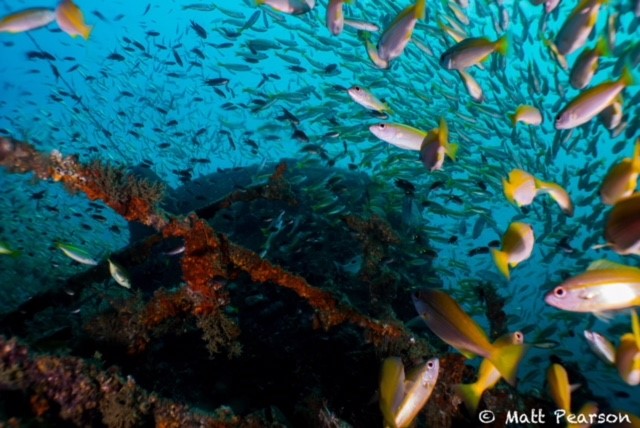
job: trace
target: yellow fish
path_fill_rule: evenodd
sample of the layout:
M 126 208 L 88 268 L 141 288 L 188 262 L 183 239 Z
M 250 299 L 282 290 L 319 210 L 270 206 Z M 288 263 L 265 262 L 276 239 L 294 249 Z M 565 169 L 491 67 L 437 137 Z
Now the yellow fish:
M 420 158 L 424 166 L 431 171 L 440 170 L 444 164 L 445 154 L 455 162 L 459 146 L 458 144 L 450 143 L 448 137 L 449 135 L 447 122 L 441 117 L 440 123 L 440 127 L 432 130 L 426 134 L 420 145 Z
M 476 413 L 479 402 L 484 391 L 493 388 L 501 378 L 501 374 L 488 359 L 484 359 L 480 365 L 478 372 L 478 378 L 475 383 L 469 384 L 458 384 L 453 387 L 456 394 L 462 398 L 467 408 L 472 416 Z M 514 345 L 522 345 L 524 340 L 524 335 L 520 332 L 515 332 L 503 336 L 497 339 L 493 344 L 497 346 Z
M 608 0 L 582 0 L 566 20 L 555 38 L 555 44 L 560 54 L 567 55 L 582 47 L 589 36 L 597 20 L 599 10 L 601 5 Z
M 637 314 L 634 309 L 632 312 L 632 333 L 628 333 L 622 336 L 620 344 L 616 351 L 615 357 L 615 361 L 619 374 L 624 381 L 631 386 L 635 386 L 640 384 L 640 322 Z
M 584 91 L 570 102 L 556 117 L 555 124 L 555 129 L 571 129 L 586 123 L 599 114 L 615 101 L 620 94 L 625 88 L 634 84 L 634 80 L 632 75 L 628 68 L 624 68 L 621 77 L 617 80 L 602 83 L 596 86 Z
M 83 15 L 78 6 L 74 4 L 72 0 L 62 0 L 56 9 L 56 20 L 60 28 L 72 37 L 81 36 L 85 39 L 89 38 L 92 28 L 92 27 L 85 24 Z
M 377 49 L 379 58 L 384 61 L 389 62 L 401 55 L 411 38 L 415 26 L 418 20 L 422 20 L 425 18 L 426 0 L 417 0 L 415 4 L 406 8 L 400 13 L 383 33 L 378 43 Z
M 605 228 L 605 237 L 608 243 L 617 254 L 626 255 L 631 254 L 640 255 L 640 193 L 635 193 L 628 197 L 617 201 L 609 215 Z
M 0 21 L 0 33 L 4 32 L 11 33 L 19 33 L 29 31 L 46 26 L 55 20 L 55 13 L 52 9 L 42 8 L 31 8 L 5 16 Z
M 511 121 L 514 126 L 519 122 L 531 125 L 540 125 L 543 120 L 542 116 L 539 110 L 533 106 L 525 105 L 520 105 L 513 114 L 510 114 L 509 117 Z
M 563 410 L 567 414 L 571 413 L 571 392 L 576 389 L 579 385 L 570 385 L 569 382 L 567 373 L 563 366 L 559 364 L 552 364 L 547 371 L 547 379 L 549 392 L 558 409 Z
M 389 357 L 384 360 L 380 378 L 379 391 L 379 404 L 387 427 L 406 428 L 410 426 L 417 415 L 427 402 L 436 384 L 439 373 L 439 360 L 435 358 L 431 359 L 412 370 L 406 378 L 402 361 L 399 357 Z
M 532 252 L 535 240 L 533 230 L 530 225 L 518 222 L 513 222 L 509 227 L 503 237 L 501 250 L 492 249 L 492 253 L 494 261 L 500 272 L 508 279 L 510 279 L 510 268 L 516 267 L 521 262 L 529 258 Z
M 531 204 L 537 195 L 543 193 L 549 194 L 558 204 L 566 215 L 572 216 L 574 212 L 574 206 L 572 201 L 565 189 L 555 183 L 542 181 L 536 178 L 532 175 L 520 169 L 514 169 L 509 174 L 508 180 L 502 179 L 504 195 L 509 202 L 519 207 Z
M 636 306 L 640 306 L 640 269 L 603 260 L 599 260 L 592 263 L 586 272 L 571 278 L 554 288 L 545 298 L 546 303 L 559 309 L 574 312 L 590 312 L 600 316 L 603 312 L 626 309 Z
M 329 4 L 327 6 L 326 25 L 333 35 L 339 35 L 343 30 L 344 26 L 344 22 L 343 3 L 350 3 L 354 0 L 329 0 Z
M 608 205 L 612 205 L 622 199 L 632 195 L 637 186 L 638 177 L 640 173 L 640 138 L 636 142 L 633 158 L 625 158 L 621 163 L 617 164 L 610 170 L 605 178 L 600 191 L 602 202 Z
M 413 294 L 412 298 L 415 308 L 432 332 L 445 342 L 456 349 L 468 358 L 472 358 L 478 355 L 482 356 L 490 361 L 508 383 L 515 385 L 518 366 L 526 350 L 525 345 L 503 345 L 490 343 L 485 333 L 471 317 L 465 313 L 456 301 L 444 292 L 436 289 L 424 289 L 423 291 Z

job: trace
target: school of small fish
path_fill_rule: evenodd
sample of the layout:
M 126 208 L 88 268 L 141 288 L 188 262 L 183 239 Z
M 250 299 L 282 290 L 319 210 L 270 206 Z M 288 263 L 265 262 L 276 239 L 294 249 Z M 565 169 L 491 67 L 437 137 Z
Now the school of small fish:
M 568 360 L 584 344 L 628 386 L 640 386 L 640 325 L 634 307 L 640 306 L 640 193 L 636 192 L 640 163 L 640 48 L 640 0 L 565 0 L 477 1 L 457 0 L 373 3 L 362 0 L 244 0 L 236 5 L 219 1 L 172 6 L 171 29 L 156 30 L 144 23 L 144 40 L 130 35 L 118 24 L 126 15 L 107 17 L 97 9 L 91 13 L 99 21 L 89 26 L 81 9 L 71 0 L 63 0 L 54 8 L 35 8 L 8 12 L 0 21 L 0 41 L 10 50 L 14 40 L 1 33 L 26 33 L 36 41 L 53 22 L 63 33 L 86 40 L 87 49 L 107 32 L 121 44 L 92 52 L 101 65 L 98 73 L 73 56 L 64 59 L 75 64 L 63 70 L 61 60 L 36 45 L 25 61 L 46 61 L 58 86 L 49 96 L 105 143 L 81 148 L 83 154 L 111 151 L 113 157 L 160 171 L 182 183 L 204 172 L 213 159 L 229 155 L 259 163 L 297 153 L 304 162 L 364 171 L 403 190 L 401 195 L 372 197 L 371 212 L 383 215 L 382 206 L 396 205 L 408 227 L 418 227 L 432 236 L 434 267 L 447 291 L 419 284 L 409 286 L 417 312 L 434 334 L 467 357 L 483 356 L 475 382 L 451 386 L 472 415 L 481 407 L 481 395 L 501 380 L 515 386 L 519 367 L 528 352 L 554 352 Z M 429 359 L 406 376 L 401 358 L 391 356 L 383 361 L 378 398 L 385 426 L 409 427 L 427 402 L 438 380 L 439 359 Z M 476 279 L 500 283 L 511 302 L 510 326 L 519 329 L 492 342 L 472 316 L 479 312 L 467 285 Z M 571 394 L 580 385 L 571 385 L 563 364 L 552 363 L 545 372 L 549 398 L 565 413 L 598 413 L 597 404 L 588 402 L 579 410 L 572 407 Z M 98 257 L 75 245 L 56 241 L 55 248 L 80 264 L 97 265 Z M 625 319 L 618 343 L 591 328 L 596 321 L 616 318 Z M 23 128 L 7 105 L 0 103 L 0 135 Z M 123 288 L 135 287 L 124 267 L 107 257 L 112 279 Z M 0 254 L 19 258 L 25 245 L 2 233 Z M 56 127 L 44 111 L 39 124 L 73 141 L 82 141 L 81 134 Z M 548 328 L 524 323 L 543 312 L 553 314 Z M 195 88 L 173 93 L 174 81 L 192 79 Z M 152 15 L 156 5 L 148 4 L 138 19 Z M 142 77 L 149 80 L 143 89 L 128 80 Z M 44 131 L 25 133 L 38 143 Z M 527 380 L 544 371 L 538 368 L 523 376 Z M 117 107 L 122 100 L 132 101 L 130 109 Z M 586 344 L 571 340 L 573 336 L 585 337 Z M 163 166 L 150 159 L 168 159 Z M 589 320 L 575 313 L 594 314 Z

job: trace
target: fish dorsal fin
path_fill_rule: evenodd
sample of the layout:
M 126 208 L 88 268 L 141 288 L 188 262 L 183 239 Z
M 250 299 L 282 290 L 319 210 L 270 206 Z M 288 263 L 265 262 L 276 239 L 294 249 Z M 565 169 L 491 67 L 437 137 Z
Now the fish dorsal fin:
M 614 262 L 604 259 L 600 259 L 592 262 L 588 267 L 586 271 L 597 270 L 614 270 L 627 269 L 640 270 L 640 269 L 630 266 Z

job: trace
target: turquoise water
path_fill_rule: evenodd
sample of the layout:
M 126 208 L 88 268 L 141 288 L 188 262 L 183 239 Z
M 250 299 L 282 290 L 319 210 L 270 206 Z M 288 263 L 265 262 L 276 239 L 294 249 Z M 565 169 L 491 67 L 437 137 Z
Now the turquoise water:
M 73 39 L 53 25 L 27 34 L 0 34 L 0 86 L 0 133 L 33 143 L 40 151 L 58 150 L 88 160 L 95 158 L 131 167 L 144 163 L 172 189 L 224 168 L 256 166 L 255 182 L 271 174 L 266 166 L 285 158 L 298 158 L 297 173 L 303 175 L 306 168 L 333 167 L 367 173 L 383 189 L 369 201 L 368 213 L 409 217 L 412 227 L 430 236 L 430 247 L 437 253 L 427 278 L 402 282 L 407 305 L 412 291 L 440 282 L 486 328 L 482 307 L 464 288 L 471 281 L 492 281 L 507 300 L 508 329 L 524 331 L 526 343 L 555 342 L 551 349 L 532 348 L 520 368 L 518 391 L 545 396 L 544 380 L 550 354 L 577 365 L 597 395 L 606 398 L 614 408 L 639 413 L 638 391 L 622 382 L 614 368 L 607 367 L 589 351 L 582 330 L 596 330 L 615 342 L 630 329 L 629 316 L 622 313 L 606 324 L 589 314 L 570 314 L 545 305 L 543 296 L 568 276 L 583 272 L 591 261 L 604 258 L 637 267 L 637 256 L 619 256 L 609 249 L 591 249 L 605 242 L 603 232 L 608 208 L 599 201 L 599 187 L 611 165 L 632 154 L 636 138 L 640 137 L 638 85 L 625 89 L 623 109 L 626 128 L 615 137 L 596 120 L 570 132 L 554 130 L 554 119 L 561 107 L 580 93 L 568 85 L 568 74 L 551 58 L 539 31 L 551 38 L 575 6 L 566 0 L 549 17 L 528 2 L 473 3 L 465 11 L 471 22 L 462 25 L 468 35 L 494 40 L 506 32 L 511 42 L 505 58 L 494 55 L 483 67 L 469 69 L 485 92 L 484 104 L 473 102 L 456 73 L 442 69 L 437 58 L 452 43 L 437 25 L 437 20 L 455 16 L 443 2 L 428 2 L 427 20 L 418 22 L 413 37 L 434 52 L 432 56 L 411 43 L 387 71 L 375 68 L 354 28 L 333 37 L 324 24 L 325 1 L 307 14 L 292 17 L 248 2 L 214 2 L 210 11 L 191 10 L 188 2 L 77 2 L 93 30 L 89 40 Z M 38 292 L 55 287 L 83 269 L 52 246 L 61 240 L 90 248 L 97 258 L 118 250 L 129 243 L 127 223 L 109 210 L 94 208 L 83 195 L 69 195 L 59 185 L 34 181 L 30 176 L 11 175 L 2 170 L 0 174 L 1 206 L 0 240 L 23 252 L 19 258 L 0 258 L 3 293 L 0 308 L 7 313 Z M 437 129 L 440 117 L 447 119 L 451 140 L 461 145 L 457 161 L 446 159 L 442 171 L 427 172 L 415 152 L 405 151 L 377 139 L 368 128 L 382 120 L 410 125 L 423 130 Z M 608 18 L 617 16 L 617 34 L 611 58 L 603 58 L 592 85 L 618 78 L 625 59 L 638 78 L 638 22 L 628 2 L 614 1 L 603 7 L 587 47 L 594 46 L 596 36 L 607 34 Z M 520 209 L 506 202 L 500 180 L 519 167 L 543 180 L 556 182 L 567 190 L 576 206 L 574 217 L 566 217 L 548 196 L 539 196 L 530 207 Z M 532 257 L 514 269 L 508 283 L 498 272 L 489 253 L 469 255 L 471 250 L 501 239 L 511 220 L 531 223 L 536 239 Z M 407 2 L 376 2 L 360 0 L 345 7 L 345 16 L 386 27 Z M 394 112 L 383 120 L 354 102 L 344 89 L 359 84 L 389 104 Z M 512 126 L 506 115 L 522 103 L 538 106 L 545 120 L 540 127 Z M 415 195 L 409 202 L 394 182 L 401 178 L 415 185 Z M 33 6 L 26 2 L 1 1 L 1 14 Z M 26 52 L 43 50 L 56 59 L 28 59 Z M 297 117 L 298 125 L 280 117 L 285 109 Z M 206 79 L 228 79 L 227 83 L 208 87 Z M 191 20 L 207 32 L 206 40 L 194 31 Z M 421 254 L 405 254 L 408 260 L 421 260 Z M 307 141 L 293 135 L 296 129 L 303 132 Z M 559 247 L 564 238 L 572 251 Z M 579 54 L 568 55 L 570 67 Z M 332 198 L 331 193 L 319 193 L 318 198 Z M 256 12 L 256 22 L 245 25 Z

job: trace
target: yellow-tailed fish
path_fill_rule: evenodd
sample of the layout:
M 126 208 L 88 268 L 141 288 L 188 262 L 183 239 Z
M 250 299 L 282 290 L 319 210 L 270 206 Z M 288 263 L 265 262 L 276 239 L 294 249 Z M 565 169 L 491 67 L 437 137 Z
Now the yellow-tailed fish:
M 510 268 L 516 267 L 520 263 L 530 257 L 534 246 L 535 240 L 532 227 L 526 223 L 514 222 L 509 227 L 503 237 L 502 242 L 502 246 L 500 250 L 494 248 L 491 250 L 495 264 L 501 273 L 508 279 L 510 279 Z
M 462 399 L 471 415 L 475 414 L 482 395 L 484 391 L 493 388 L 501 378 L 501 374 L 489 360 L 484 359 L 480 365 L 478 372 L 478 378 L 475 383 L 469 384 L 459 384 L 453 386 L 455 392 Z M 503 336 L 497 339 L 493 344 L 497 346 L 512 345 L 522 345 L 524 340 L 524 335 L 520 332 L 514 332 Z
M 508 40 L 506 36 L 503 36 L 494 42 L 484 38 L 467 38 L 446 50 L 440 57 L 440 65 L 446 69 L 452 70 L 454 69 L 459 70 L 468 68 L 481 62 L 489 57 L 495 51 L 505 56 L 508 48 Z
M 410 372 L 405 383 L 404 390 L 404 396 L 395 413 L 394 422 L 394 427 L 399 428 L 407 428 L 411 426 L 415 418 L 425 405 L 429 399 L 437 381 L 439 373 L 439 359 L 432 358 Z
M 628 197 L 616 202 L 608 217 L 605 229 L 605 238 L 610 246 L 619 254 L 624 255 L 631 254 L 640 255 L 640 193 L 635 193 Z
M 564 70 L 568 70 L 568 64 L 566 59 L 564 55 L 559 52 L 557 47 L 554 42 L 542 36 L 541 39 L 543 43 L 549 50 L 552 57 L 559 66 Z
M 258 6 L 263 5 L 267 5 L 276 10 L 285 13 L 294 15 L 298 15 L 306 13 L 313 9 L 315 6 L 315 0 L 256 0 L 256 3 Z
M 538 189 L 538 193 L 546 193 L 559 205 L 563 212 L 565 214 L 570 217 L 574 215 L 574 206 L 572 201 L 570 197 L 564 188 L 559 185 L 555 183 L 542 181 L 536 178 L 535 181 L 536 188 Z
M 356 20 L 344 19 L 344 25 L 355 29 L 370 32 L 379 32 L 379 27 L 375 24 L 369 22 Z
M 385 69 L 389 67 L 389 62 L 379 56 L 377 48 L 373 42 L 371 41 L 370 32 L 366 31 L 358 31 L 358 35 L 359 39 L 365 42 L 365 46 L 369 57 L 376 67 L 381 69 Z
M 445 154 L 450 158 L 455 161 L 459 146 L 458 144 L 450 143 L 448 137 L 449 136 L 447 123 L 442 117 L 440 123 L 440 127 L 432 130 L 424 137 L 420 147 L 420 158 L 423 164 L 429 171 L 441 170 L 444 162 Z
M 476 102 L 480 103 L 484 102 L 484 97 L 483 90 L 477 82 L 467 71 L 463 70 L 457 70 L 459 74 L 465 85 L 466 89 L 469 94 Z
M 603 202 L 608 205 L 616 204 L 621 199 L 631 196 L 635 190 L 637 186 L 638 177 L 640 173 L 640 139 L 637 139 L 635 146 L 634 153 L 632 158 L 626 158 L 621 162 L 613 166 L 605 178 L 600 191 L 600 195 Z
M 13 250 L 7 243 L 0 241 L 0 255 L 8 255 L 13 257 L 17 257 L 20 254 L 19 251 Z
M 632 319 L 632 333 L 628 333 L 622 336 L 620 344 L 616 351 L 615 358 L 615 363 L 621 378 L 629 385 L 635 386 L 640 384 L 640 322 L 634 309 L 631 313 Z
M 608 106 L 613 103 L 617 96 L 628 86 L 633 84 L 633 78 L 628 68 L 624 68 L 622 75 L 619 80 L 615 81 L 606 82 L 582 92 L 581 94 L 574 99 L 560 112 L 556 118 L 555 125 L 556 129 L 570 129 L 581 125 L 589 121 L 604 110 Z
M 622 121 L 623 117 L 623 111 L 622 106 L 623 102 L 623 98 L 620 93 L 613 102 L 613 103 L 608 106 L 599 114 L 599 118 L 603 124 L 608 130 L 612 130 L 618 127 Z
M 615 362 L 615 353 L 616 351 L 614 345 L 607 339 L 603 336 L 598 333 L 590 331 L 585 330 L 584 335 L 588 343 L 590 348 L 600 359 L 608 364 L 613 365 Z
M 640 269 L 603 260 L 599 260 L 592 263 L 586 272 L 571 278 L 554 288 L 554 290 L 546 295 L 545 302 L 550 305 L 566 311 L 592 313 L 598 316 L 603 316 L 605 312 L 626 309 L 640 305 Z
M 354 0 L 329 0 L 329 3 L 327 7 L 326 24 L 328 28 L 333 35 L 339 35 L 343 30 L 344 26 L 344 22 L 343 3 L 350 3 Z
M 55 20 L 56 15 L 54 10 L 45 8 L 31 8 L 5 16 L 0 21 L 0 33 L 4 32 L 9 33 L 19 33 L 34 30 L 48 25 Z
M 502 180 L 504 195 L 509 202 L 519 207 L 530 205 L 537 195 L 538 191 L 535 184 L 535 177 L 532 175 L 520 169 L 514 169 L 509 174 L 508 180 L 503 178 Z
M 418 313 L 423 319 L 432 332 L 448 344 L 456 349 L 468 358 L 479 355 L 489 360 L 498 370 L 508 383 L 515 385 L 518 366 L 526 350 L 525 345 L 511 345 L 499 346 L 490 343 L 484 331 L 462 309 L 457 302 L 444 292 L 436 289 L 426 289 L 412 295 L 414 305 Z
M 391 113 L 391 110 L 388 105 L 380 100 L 368 90 L 359 86 L 354 86 L 348 89 L 348 93 L 353 100 L 359 104 L 367 109 L 379 112 L 386 112 Z
M 404 9 L 385 30 L 381 36 L 377 46 L 378 56 L 383 60 L 389 62 L 401 55 L 412 36 L 413 31 L 417 21 L 425 18 L 426 0 L 417 0 L 415 4 Z
M 577 89 L 582 89 L 589 85 L 599 65 L 599 57 L 607 55 L 611 55 L 606 37 L 602 36 L 593 49 L 585 49 L 576 60 L 570 72 L 570 84 Z
M 109 266 L 109 270 L 112 277 L 118 284 L 125 288 L 130 289 L 131 287 L 131 281 L 128 272 L 118 263 L 110 259 L 108 259 Z
M 86 251 L 78 247 L 68 244 L 59 242 L 55 245 L 66 255 L 70 258 L 82 264 L 95 266 L 99 263 L 91 257 Z
M 403 398 L 404 394 L 405 375 L 404 366 L 400 357 L 388 357 L 383 362 L 379 384 L 379 403 L 386 425 L 393 426 L 395 422 L 395 414 Z
M 514 126 L 519 122 L 521 122 L 530 125 L 540 125 L 543 120 L 542 116 L 539 110 L 535 107 L 527 105 L 520 105 L 513 114 L 509 114 L 509 118 Z
M 78 6 L 74 4 L 72 0 L 62 0 L 57 7 L 55 12 L 56 14 L 56 20 L 60 28 L 72 37 L 81 36 L 85 39 L 88 39 L 92 29 L 92 27 L 85 24 L 83 15 Z
M 407 125 L 392 123 L 380 123 L 369 127 L 369 129 L 375 136 L 384 141 L 397 147 L 407 150 L 419 151 L 423 141 L 428 133 Z
M 570 385 L 569 382 L 567 373 L 563 366 L 559 364 L 552 364 L 547 371 L 547 379 L 549 392 L 558 409 L 563 410 L 567 414 L 571 413 L 571 393 L 578 385 L 574 386 Z
M 601 5 L 608 0 L 582 0 L 566 20 L 556 36 L 555 43 L 560 54 L 567 55 L 582 47 L 589 36 L 597 20 L 598 14 Z
M 450 37 L 457 43 L 461 42 L 462 41 L 467 38 L 466 34 L 459 31 L 446 25 L 442 21 L 438 20 L 437 23 L 441 30 Z

